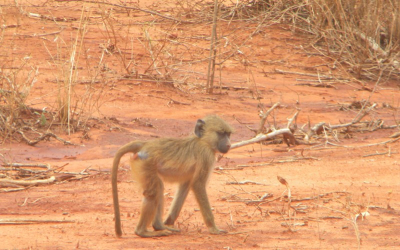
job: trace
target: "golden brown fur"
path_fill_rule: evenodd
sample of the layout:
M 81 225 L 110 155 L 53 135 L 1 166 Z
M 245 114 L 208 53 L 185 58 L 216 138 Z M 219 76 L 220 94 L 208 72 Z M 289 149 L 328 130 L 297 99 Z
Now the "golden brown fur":
M 180 212 L 189 190 L 192 189 L 199 204 L 205 222 L 211 233 L 216 234 L 224 232 L 216 227 L 206 192 L 206 183 L 212 170 L 217 152 L 226 153 L 230 147 L 230 134 L 234 131 L 227 123 L 217 116 L 208 116 L 196 122 L 195 135 L 184 139 L 170 138 L 157 139 L 152 141 L 134 141 L 125 145 L 118 150 L 114 158 L 112 173 L 112 181 L 115 217 L 115 228 L 117 236 L 122 236 L 117 186 L 117 171 L 120 160 L 123 155 L 130 152 L 135 154 L 131 162 L 131 166 L 134 177 L 140 183 L 144 197 L 140 219 L 135 231 L 136 234 L 142 237 L 149 237 L 170 235 L 172 231 L 180 231 L 172 227 Z M 166 220 L 162 223 L 164 181 L 179 183 L 179 187 Z M 155 231 L 147 231 L 151 223 Z

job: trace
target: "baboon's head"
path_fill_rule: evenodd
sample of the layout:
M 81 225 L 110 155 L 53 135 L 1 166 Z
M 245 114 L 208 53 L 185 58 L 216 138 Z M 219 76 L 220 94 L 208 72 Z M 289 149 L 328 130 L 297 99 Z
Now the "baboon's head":
M 231 146 L 230 140 L 230 136 L 234 131 L 232 127 L 222 119 L 216 115 L 208 116 L 204 118 L 197 121 L 195 128 L 195 135 L 209 144 L 213 150 L 219 151 L 221 153 L 227 153 Z

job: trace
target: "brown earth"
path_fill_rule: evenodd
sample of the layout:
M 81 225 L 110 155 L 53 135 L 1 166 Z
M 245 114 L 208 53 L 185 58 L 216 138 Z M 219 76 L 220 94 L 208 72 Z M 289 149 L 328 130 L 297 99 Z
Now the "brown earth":
M 157 37 L 169 37 L 168 50 L 172 57 L 193 58 L 189 53 L 206 54 L 208 45 L 210 33 L 210 23 L 188 24 L 177 25 L 160 17 L 139 11 L 127 11 L 117 7 L 86 4 L 84 13 L 80 2 L 50 2 L 34 0 L 20 4 L 20 9 L 16 8 L 14 1 L 6 1 L 1 5 L 2 31 L 0 57 L 3 69 L 17 68 L 24 62 L 39 69 L 36 82 L 30 91 L 27 105 L 32 108 L 56 110 L 57 79 L 65 77 L 59 67 L 76 36 L 81 14 L 88 16 L 81 70 L 74 92 L 82 96 L 88 88 L 87 80 L 93 79 L 93 72 L 98 72 L 100 82 L 89 86 L 99 93 L 97 105 L 86 125 L 87 130 L 69 134 L 53 125 L 52 132 L 78 145 L 69 147 L 53 139 L 29 147 L 23 142 L 4 143 L 0 152 L 6 161 L 25 163 L 48 163 L 54 168 L 64 166 L 64 172 L 78 172 L 90 168 L 91 175 L 87 178 L 34 187 L 19 192 L 0 192 L 0 220 L 36 220 L 37 224 L 0 224 L 1 249 L 249 249 L 253 248 L 282 249 L 396 249 L 400 247 L 399 233 L 400 223 L 400 141 L 385 143 L 398 129 L 361 130 L 363 126 L 382 119 L 384 126 L 393 126 L 400 120 L 399 105 L 399 82 L 381 82 L 373 93 L 374 82 L 365 82 L 365 88 L 332 60 L 306 50 L 312 37 L 291 32 L 286 25 L 262 25 L 260 31 L 245 43 L 236 54 L 224 63 L 221 71 L 222 89 L 215 89 L 213 96 L 204 93 L 207 63 L 183 64 L 181 73 L 175 71 L 172 78 L 181 80 L 173 86 L 167 82 L 125 76 L 122 56 L 127 57 L 132 54 L 137 77 L 150 65 L 149 51 L 144 42 L 143 29 L 156 27 L 167 32 Z M 146 239 L 140 238 L 133 233 L 140 213 L 141 195 L 129 177 L 128 156 L 123 159 L 119 176 L 120 199 L 124 234 L 122 238 L 115 238 L 111 192 L 110 169 L 113 155 L 120 146 L 134 139 L 150 139 L 160 137 L 183 137 L 191 134 L 196 120 L 208 114 L 219 114 L 237 130 L 232 136 L 233 143 L 249 139 L 255 135 L 248 127 L 259 128 L 258 113 L 263 105 L 266 110 L 278 101 L 282 104 L 267 121 L 284 128 L 297 109 L 301 109 L 297 122 L 299 128 L 310 121 L 312 126 L 320 122 L 333 125 L 352 121 L 360 109 L 349 105 L 367 99 L 378 106 L 361 121 L 369 122 L 338 131 L 336 139 L 331 132 L 312 139 L 312 144 L 303 144 L 289 147 L 285 144 L 254 144 L 232 150 L 219 161 L 208 185 L 209 196 L 213 207 L 217 225 L 229 233 L 222 235 L 209 235 L 194 198 L 190 193 L 176 224 L 182 232 L 168 237 Z M 257 23 L 227 20 L 220 23 L 219 32 L 239 44 L 255 30 Z M 331 80 L 332 89 L 298 85 L 318 78 L 293 74 L 277 74 L 276 69 L 295 72 L 341 76 L 349 81 Z M 177 16 L 179 6 L 155 3 L 141 3 L 142 9 L 151 8 L 165 15 Z M 165 197 L 167 206 L 171 203 L 175 186 L 167 183 Z M 113 40 L 103 23 L 114 22 L 117 39 Z M 289 183 L 292 202 L 288 201 L 287 188 L 276 179 L 279 175 Z M 45 223 L 44 220 L 66 220 L 66 223 Z M 113 50 L 117 42 L 123 50 L 121 54 Z M 251 181 L 246 185 L 229 184 L 236 181 Z M 108 48 L 101 63 L 103 70 L 98 67 L 101 55 Z M 49 20 L 43 15 L 68 19 Z M 270 195 L 261 202 L 254 202 L 266 194 Z M 37 13 L 44 16 L 38 18 L 28 13 Z M 58 55 L 60 63 L 53 63 Z M 109 19 L 102 22 L 107 14 Z M 176 38 L 179 43 L 171 43 Z

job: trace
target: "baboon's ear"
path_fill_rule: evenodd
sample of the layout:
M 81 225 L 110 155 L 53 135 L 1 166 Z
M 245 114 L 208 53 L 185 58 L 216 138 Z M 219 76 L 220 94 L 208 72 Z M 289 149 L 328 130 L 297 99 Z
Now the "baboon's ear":
M 199 119 L 198 119 L 196 123 L 195 130 L 195 135 L 200 138 L 202 137 L 204 132 L 204 128 L 205 122 L 203 120 Z

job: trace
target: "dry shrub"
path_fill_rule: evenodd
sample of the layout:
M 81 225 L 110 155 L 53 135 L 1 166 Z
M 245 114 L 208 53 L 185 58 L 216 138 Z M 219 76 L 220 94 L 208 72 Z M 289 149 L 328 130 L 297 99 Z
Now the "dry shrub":
M 378 79 L 383 72 L 389 76 L 392 75 L 399 77 L 400 69 L 400 49 L 399 45 L 400 39 L 400 5 L 399 1 L 387 0 L 312 0 L 309 4 L 311 28 L 314 33 L 325 41 L 329 45 L 329 49 L 336 53 L 340 60 L 349 65 L 358 78 Z
M 88 130 L 88 122 L 94 113 L 98 113 L 99 108 L 103 101 L 103 96 L 106 85 L 101 73 L 103 63 L 104 53 L 100 56 L 98 63 L 95 59 L 91 61 L 85 46 L 85 35 L 87 31 L 86 27 L 89 22 L 89 14 L 81 16 L 78 29 L 72 38 L 64 40 L 62 36 L 57 33 L 54 40 L 46 39 L 43 43 L 50 57 L 47 63 L 55 69 L 52 70 L 57 86 L 47 88 L 44 95 L 33 98 L 31 91 L 39 73 L 39 68 L 31 55 L 20 58 L 13 55 L 15 51 L 19 51 L 18 43 L 14 43 L 14 39 L 18 39 L 18 31 L 8 36 L 11 40 L 5 40 L 0 31 L 0 144 L 14 140 L 26 142 L 30 145 L 35 145 L 31 141 L 39 138 L 46 139 L 55 129 L 57 132 L 64 131 L 71 133 Z M 81 75 L 85 75 L 85 80 L 81 79 Z M 0 22 L 3 17 L 0 11 Z M 85 68 L 79 65 L 85 64 Z M 83 72 L 86 67 L 87 71 Z
M 250 19 L 265 20 L 266 16 L 269 21 L 291 24 L 294 29 L 306 30 L 316 36 L 317 44 L 327 48 L 325 55 L 336 59 L 338 63 L 345 65 L 357 78 L 375 80 L 384 76 L 388 78 L 400 78 L 400 2 L 396 0 L 293 0 L 286 1 L 281 0 L 248 0 L 230 4 L 230 8 L 222 7 L 222 17 L 228 17 L 238 19 Z
M 21 117 L 28 111 L 28 107 L 26 105 L 26 101 L 33 85 L 36 80 L 36 77 L 38 73 L 37 68 L 29 64 L 26 60 L 22 60 L 19 65 L 3 65 L 0 68 L 0 137 L 2 139 L 1 143 L 12 135 L 15 131 L 15 127 L 24 127 L 26 125 Z

